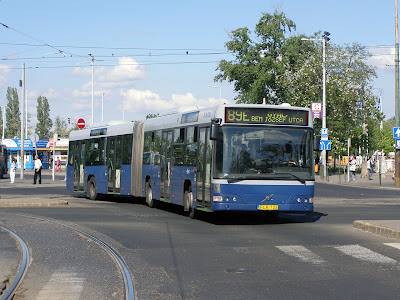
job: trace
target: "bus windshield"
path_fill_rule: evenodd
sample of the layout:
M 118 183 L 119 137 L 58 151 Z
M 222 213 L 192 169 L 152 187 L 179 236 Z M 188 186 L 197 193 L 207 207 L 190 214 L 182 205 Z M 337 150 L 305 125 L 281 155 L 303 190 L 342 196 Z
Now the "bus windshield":
M 220 128 L 218 140 L 216 142 L 213 178 L 235 180 L 256 179 L 297 180 L 304 183 L 304 180 L 314 179 L 313 164 L 313 133 L 311 128 L 304 128 L 270 127 L 252 126 L 226 126 Z

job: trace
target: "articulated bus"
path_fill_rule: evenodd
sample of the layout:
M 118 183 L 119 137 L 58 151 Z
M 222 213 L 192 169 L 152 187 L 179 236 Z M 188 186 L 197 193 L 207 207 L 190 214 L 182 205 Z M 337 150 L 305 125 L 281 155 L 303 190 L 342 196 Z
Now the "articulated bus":
M 256 211 L 274 215 L 280 212 L 313 212 L 314 187 L 313 132 L 311 111 L 307 108 L 292 107 L 288 105 L 221 105 L 184 112 L 175 112 L 141 122 L 99 126 L 70 133 L 66 184 L 69 191 L 86 192 L 88 198 L 95 199 L 99 196 L 111 194 L 145 197 L 148 206 L 153 207 L 160 201 L 181 205 L 194 219 L 199 210 L 208 212 L 223 211 Z

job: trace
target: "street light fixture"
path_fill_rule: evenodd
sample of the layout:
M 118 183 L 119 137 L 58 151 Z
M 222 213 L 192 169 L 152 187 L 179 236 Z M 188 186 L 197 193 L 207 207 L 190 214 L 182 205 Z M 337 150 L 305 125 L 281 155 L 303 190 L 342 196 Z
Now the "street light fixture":
M 330 33 L 326 31 L 324 31 L 324 32 L 321 39 L 305 38 L 300 39 L 303 41 L 320 41 L 322 42 L 323 52 L 323 65 L 322 63 L 323 71 L 323 89 L 322 110 L 322 128 L 326 128 L 326 51 L 325 53 L 326 42 L 330 40 L 329 35 L 330 37 Z M 324 174 L 325 180 L 327 177 L 327 173 L 326 154 L 326 150 L 322 150 L 322 155 L 321 155 L 323 167 L 324 169 Z M 322 140 L 327 140 L 327 137 L 321 137 Z

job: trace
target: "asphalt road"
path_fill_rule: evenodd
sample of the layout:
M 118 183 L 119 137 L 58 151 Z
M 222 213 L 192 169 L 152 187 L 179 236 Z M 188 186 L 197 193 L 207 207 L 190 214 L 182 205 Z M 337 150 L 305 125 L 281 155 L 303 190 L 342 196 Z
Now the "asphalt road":
M 256 216 L 228 215 L 204 216 L 199 220 L 192 220 L 182 213 L 182 208 L 164 204 L 155 209 L 148 208 L 141 199 L 120 198 L 107 201 L 92 201 L 77 197 L 70 197 L 68 206 L 40 208 L 9 208 L 0 210 L 10 218 L 18 214 L 26 214 L 50 218 L 73 224 L 84 230 L 107 238 L 109 243 L 117 249 L 127 263 L 135 281 L 135 289 L 139 299 L 335 299 L 339 298 L 364 299 L 398 299 L 400 295 L 398 280 L 400 273 L 400 241 L 381 237 L 352 228 L 352 221 L 359 219 L 399 219 L 400 203 L 397 191 L 346 187 L 316 182 L 315 211 L 312 215 L 281 214 L 277 220 L 267 220 Z M 81 242 L 65 233 L 50 229 L 47 235 L 42 231 L 40 238 L 33 238 L 37 251 L 42 247 L 41 260 L 46 256 L 49 243 L 67 243 L 71 249 L 78 241 L 78 249 L 82 248 Z M 94 261 L 96 268 L 83 268 L 78 266 L 87 264 L 89 257 L 71 253 L 71 267 L 78 278 L 87 277 L 79 273 L 88 269 L 99 274 L 92 277 L 101 280 L 106 266 Z M 26 300 L 31 295 L 37 295 L 47 284 L 43 281 L 35 286 L 36 294 L 32 293 L 33 284 L 23 284 Z M 58 270 L 65 264 L 59 258 L 47 263 L 47 274 L 52 270 Z M 30 273 L 30 278 L 41 275 L 38 269 Z M 69 193 L 57 187 L 52 193 Z M 65 254 L 65 247 L 59 246 L 58 251 Z M 111 269 L 110 274 L 117 276 Z M 56 240 L 49 239 L 58 236 Z

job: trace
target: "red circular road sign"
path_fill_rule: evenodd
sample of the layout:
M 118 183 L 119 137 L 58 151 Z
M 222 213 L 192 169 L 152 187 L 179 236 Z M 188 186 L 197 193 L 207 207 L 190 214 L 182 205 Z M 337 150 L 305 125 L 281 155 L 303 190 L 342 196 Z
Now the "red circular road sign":
M 85 123 L 84 119 L 80 118 L 77 123 L 77 125 L 79 129 L 83 129 L 85 127 Z

